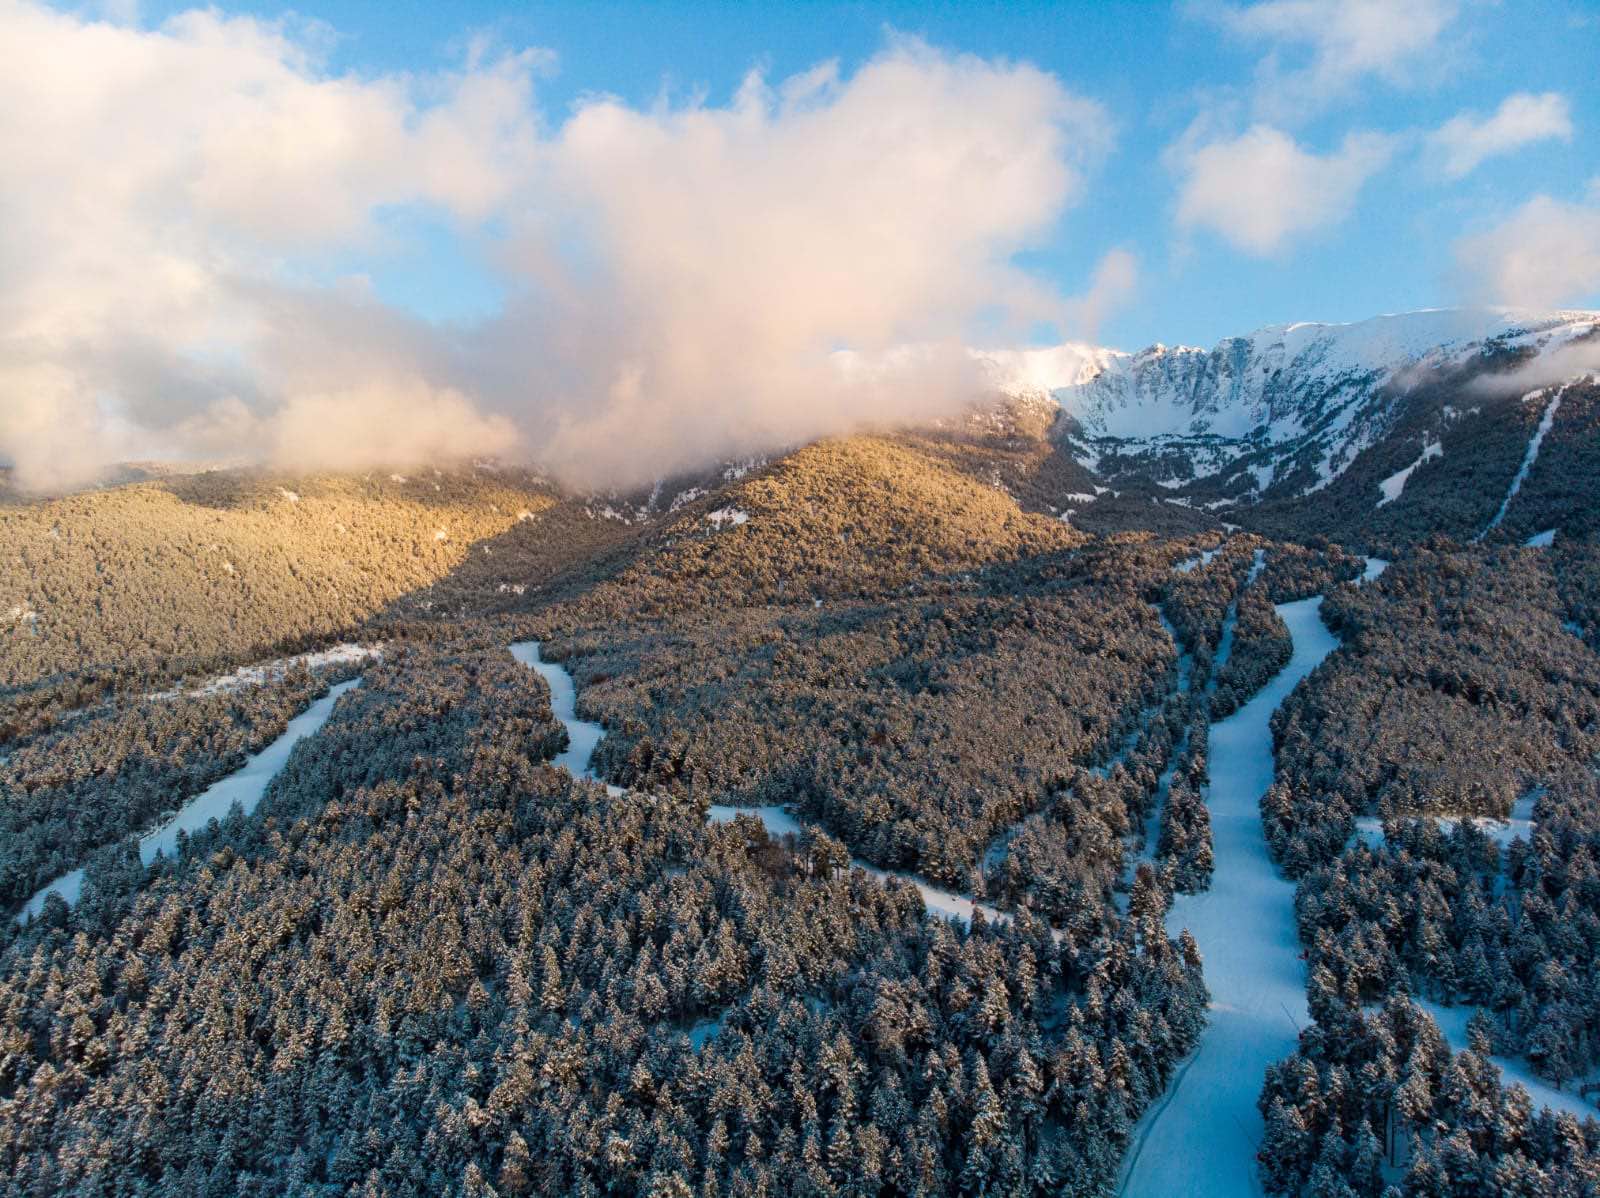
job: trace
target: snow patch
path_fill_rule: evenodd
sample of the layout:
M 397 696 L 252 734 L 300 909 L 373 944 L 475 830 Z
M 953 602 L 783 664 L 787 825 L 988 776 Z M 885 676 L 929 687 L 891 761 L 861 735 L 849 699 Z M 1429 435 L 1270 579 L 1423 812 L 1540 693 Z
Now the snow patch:
M 707 493 L 702 487 L 691 487 L 674 496 L 669 505 L 668 512 L 675 512 L 701 498 Z
M 1594 1105 L 1576 1094 L 1559 1089 L 1537 1075 L 1525 1059 L 1490 1056 L 1490 1060 L 1500 1071 L 1503 1085 L 1520 1085 L 1527 1091 L 1535 1107 L 1548 1107 L 1553 1111 L 1571 1114 L 1581 1122 L 1586 1118 L 1600 1117 Z M 1447 1006 L 1412 996 L 1411 1001 L 1431 1016 L 1452 1050 L 1458 1052 L 1468 1048 L 1469 1040 L 1467 1029 L 1474 1012 L 1474 1008 Z
M 1202 894 L 1176 896 L 1166 918 L 1166 932 L 1175 938 L 1187 927 L 1199 944 L 1212 997 L 1208 1023 L 1194 1057 L 1170 1087 L 1166 1100 L 1145 1115 L 1136 1130 L 1120 1193 L 1136 1197 L 1180 1195 L 1231 1197 L 1258 1192 L 1255 1156 L 1262 1134 L 1262 1118 L 1255 1105 L 1267 1066 L 1295 1050 L 1300 1029 L 1307 1024 L 1304 969 L 1293 906 L 1294 884 L 1280 875 L 1269 855 L 1257 804 L 1275 776 L 1270 717 L 1297 684 L 1339 644 L 1319 619 L 1320 597 L 1276 606 L 1294 641 L 1291 662 L 1241 709 L 1210 727 L 1208 746 L 1211 780 L 1205 794 L 1212 821 L 1215 867 L 1211 888 Z
M 1393 502 L 1400 497 L 1409 478 L 1415 470 L 1428 461 L 1443 456 L 1442 442 L 1433 441 L 1425 444 L 1421 455 L 1408 466 L 1382 480 L 1379 484 L 1382 495 L 1375 506 L 1382 507 Z
M 1519 492 L 1536 461 L 1544 438 L 1552 427 L 1565 391 L 1563 387 L 1557 391 L 1545 408 L 1538 425 L 1527 446 L 1523 460 L 1511 483 L 1508 491 L 1495 515 L 1486 527 L 1473 540 L 1481 542 L 1487 534 L 1501 524 L 1512 501 Z M 1543 391 L 1535 391 L 1523 397 L 1523 402 L 1542 396 Z
M 722 476 L 725 481 L 736 481 L 745 477 L 748 473 L 764 468 L 768 462 L 767 457 L 750 457 L 732 461 L 725 466 L 722 472 Z
M 749 519 L 749 513 L 741 509 L 730 507 L 724 507 L 708 514 L 705 518 L 707 522 L 713 524 L 719 532 L 726 526 L 736 527 L 747 523 Z
M 386 647 L 384 643 L 365 644 L 346 642 L 327 648 L 241 667 L 229 674 L 217 676 L 189 689 L 178 688 L 146 694 L 146 700 L 167 701 L 182 697 L 203 697 L 280 680 L 293 668 L 302 667 L 313 672 L 332 666 L 352 664 L 382 657 Z
M 1210 563 L 1221 551 L 1220 545 L 1219 547 L 1203 550 L 1199 554 L 1176 563 L 1173 568 L 1174 572 L 1187 574 Z
M 1549 529 L 1535 534 L 1527 539 L 1525 546 L 1531 548 L 1547 548 L 1552 545 L 1557 534 L 1557 529 Z
M 541 642 L 533 640 L 514 643 L 508 647 L 512 655 L 518 662 L 534 670 L 544 679 L 550 690 L 552 714 L 566 727 L 569 739 L 568 748 L 552 760 L 554 766 L 565 769 L 576 778 L 599 781 L 591 767 L 592 754 L 605 734 L 604 728 L 597 723 L 581 720 L 576 713 L 576 687 L 570 673 L 558 663 L 543 661 L 540 651 Z M 606 789 L 615 797 L 625 793 L 624 788 L 606 784 Z
M 248 759 L 240 769 L 223 778 L 185 803 L 167 823 L 140 838 L 139 847 L 141 862 L 147 867 L 160 855 L 176 855 L 179 833 L 192 835 L 205 829 L 214 820 L 224 820 L 236 804 L 247 817 L 258 805 L 272 779 L 280 772 L 297 743 L 323 728 L 341 695 L 360 684 L 357 678 L 334 685 L 329 692 L 287 723 L 285 731 L 274 741 Z M 81 867 L 49 883 L 30 898 L 17 917 L 18 923 L 40 914 L 50 894 L 57 894 L 71 907 L 80 897 L 85 872 Z

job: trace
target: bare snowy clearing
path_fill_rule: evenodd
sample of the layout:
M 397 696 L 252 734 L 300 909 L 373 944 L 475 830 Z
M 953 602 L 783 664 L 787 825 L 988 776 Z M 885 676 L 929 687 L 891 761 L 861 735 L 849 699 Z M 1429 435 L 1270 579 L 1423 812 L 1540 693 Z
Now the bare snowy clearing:
M 1413 472 L 1428 461 L 1443 456 L 1442 442 L 1437 441 L 1426 443 L 1420 456 L 1408 466 L 1384 479 L 1379 484 L 1382 495 L 1376 506 L 1382 507 L 1397 500 L 1402 494 L 1406 484 Z
M 386 647 L 383 643 L 365 644 L 346 642 L 328 648 L 242 667 L 232 673 L 216 677 L 190 689 L 177 688 L 147 695 L 150 700 L 170 700 L 182 697 L 203 697 L 249 686 L 257 686 L 280 679 L 293 668 L 302 667 L 314 671 L 332 666 L 359 663 L 382 656 Z

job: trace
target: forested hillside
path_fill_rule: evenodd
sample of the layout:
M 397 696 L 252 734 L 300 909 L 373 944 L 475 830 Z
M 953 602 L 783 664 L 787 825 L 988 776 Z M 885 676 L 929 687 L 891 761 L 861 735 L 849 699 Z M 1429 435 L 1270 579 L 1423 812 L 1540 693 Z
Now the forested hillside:
M 1262 1099 L 1261 1179 L 1274 1193 L 1473 1196 L 1546 1178 L 1575 1195 L 1600 1162 L 1600 1126 L 1536 1113 L 1502 1070 L 1522 1067 L 1571 1098 L 1600 1071 L 1595 885 L 1600 853 L 1600 571 L 1584 504 L 1589 398 L 1572 388 L 1510 502 L 1505 498 L 1544 408 L 1505 410 L 1519 443 L 1443 535 L 1420 532 L 1438 458 L 1409 476 L 1416 504 L 1342 542 L 1268 517 L 1234 525 L 1146 490 L 1104 488 L 1063 443 L 1047 409 L 1020 401 L 940 427 L 833 439 L 622 494 L 567 494 L 503 473 L 283 480 L 228 473 L 154 481 L 6 510 L 0 523 L 16 603 L 0 754 L 0 892 L 10 915 L 47 880 L 83 868 L 82 896 L 0 930 L 0 1163 L 6 1192 L 529 1194 L 1108 1194 L 1170 1105 L 1207 1029 L 1206 959 L 1173 911 L 1219 885 L 1213 829 L 1213 728 L 1244 713 L 1301 648 L 1280 605 L 1316 598 L 1340 645 L 1297 689 L 1272 697 L 1275 776 L 1252 831 L 1291 879 L 1311 1018 L 1293 1058 L 1239 1082 Z M 337 679 L 361 680 L 294 749 L 250 815 L 237 812 L 144 865 L 136 840 L 267 743 Z M 604 726 L 589 782 L 550 764 L 570 741 L 545 683 L 507 650 L 530 639 L 572 676 L 578 715 Z M 339 636 L 363 648 L 327 663 L 204 677 Z M 1449 1042 L 1430 1013 L 1481 1007 L 1470 1044 Z
M 483 471 L 354 477 L 275 478 L 250 472 L 216 471 L 102 490 L 0 511 L 0 692 L 13 696 L 38 687 L 76 688 L 81 694 L 110 679 L 168 679 L 187 673 L 214 672 L 281 652 L 293 652 L 352 628 L 394 600 L 436 581 L 461 565 L 472 546 L 551 505 L 547 487 Z

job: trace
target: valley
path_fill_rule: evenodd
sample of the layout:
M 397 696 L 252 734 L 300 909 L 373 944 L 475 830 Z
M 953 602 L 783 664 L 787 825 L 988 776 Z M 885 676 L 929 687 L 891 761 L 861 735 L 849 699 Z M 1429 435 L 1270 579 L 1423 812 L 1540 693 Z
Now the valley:
M 1436 1177 L 1551 1177 L 1565 1194 L 1600 1158 L 1588 1080 L 1600 1066 L 1593 971 L 1600 940 L 1600 559 L 1594 522 L 1600 382 L 1585 374 L 1532 389 L 1520 381 L 1549 351 L 1595 335 L 1593 314 L 1561 313 L 1444 338 L 1440 314 L 1260 333 L 1221 350 L 1023 359 L 1031 390 L 985 397 L 961 420 L 832 438 L 620 492 L 580 493 L 482 465 L 386 479 L 222 473 L 142 482 L 7 508 L 7 645 L 0 794 L 7 914 L 0 936 L 0 1158 L 20 1193 L 292 1177 L 299 1192 L 384 1192 L 1311 1194 L 1331 1175 L 1362 1196 L 1439 1194 Z

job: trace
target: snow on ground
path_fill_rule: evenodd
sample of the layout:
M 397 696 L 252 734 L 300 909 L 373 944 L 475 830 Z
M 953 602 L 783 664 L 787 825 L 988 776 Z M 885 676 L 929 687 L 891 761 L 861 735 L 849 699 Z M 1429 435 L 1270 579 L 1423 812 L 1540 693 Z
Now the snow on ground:
M 594 750 L 605 734 L 601 725 L 579 719 L 576 713 L 576 686 L 569 672 L 557 663 L 542 661 L 539 641 L 523 641 L 508 646 L 515 660 L 537 671 L 550 687 L 552 713 L 568 730 L 570 747 L 551 762 L 578 777 L 598 781 L 590 765 Z M 962 894 L 935 887 L 911 875 L 882 869 L 859 859 L 852 859 L 852 865 L 883 881 L 893 876 L 916 886 L 931 916 L 970 923 L 975 911 L 981 911 L 989 922 L 1008 923 L 1012 915 Z M 730 823 L 738 813 L 748 814 L 760 819 L 771 836 L 800 835 L 802 825 L 785 809 L 778 806 L 737 806 L 713 805 L 708 812 L 709 823 Z M 615 797 L 626 794 L 626 789 L 606 783 L 607 791 Z M 1061 933 L 1053 931 L 1053 936 L 1059 941 Z
M 510 652 L 518 662 L 533 669 L 546 681 L 551 693 L 551 706 L 554 716 L 567 728 L 570 746 L 553 760 L 552 765 L 566 769 L 575 777 L 590 780 L 598 780 L 590 765 L 594 751 L 606 733 L 600 724 L 582 720 L 576 714 L 576 693 L 575 684 L 569 672 L 559 664 L 542 660 L 539 641 L 524 641 L 510 645 Z M 616 797 L 625 793 L 623 788 L 606 783 L 607 791 Z
M 686 1034 L 694 1051 L 698 1052 L 703 1049 L 706 1044 L 722 1030 L 726 1017 L 726 1011 L 714 1018 L 702 1019 L 689 1028 Z
M 1211 727 L 1208 746 L 1211 780 L 1206 792 L 1213 830 L 1215 870 L 1210 891 L 1176 898 L 1165 923 L 1172 937 L 1188 928 L 1198 941 L 1212 998 L 1209 1021 L 1197 1051 L 1160 1102 L 1140 1121 L 1124 1169 L 1122 1195 L 1166 1198 L 1170 1195 L 1228 1198 L 1259 1192 L 1254 1158 L 1263 1128 L 1256 1102 L 1267 1066 L 1293 1052 L 1300 1028 L 1307 1024 L 1303 969 L 1293 907 L 1294 884 L 1280 876 L 1268 853 L 1257 803 L 1274 777 L 1270 716 L 1299 682 L 1338 644 L 1319 619 L 1321 597 L 1276 606 L 1293 638 L 1292 661 L 1245 706 Z
M 970 896 L 938 888 L 907 874 L 886 870 L 854 857 L 851 865 L 880 880 L 886 880 L 892 877 L 911 883 L 920 893 L 929 913 L 937 918 L 956 919 L 965 924 L 970 924 L 974 911 L 981 911 L 992 924 L 1009 922 L 1011 915 L 990 905 L 977 902 Z M 779 806 L 734 806 L 712 805 L 707 819 L 712 823 L 729 823 L 740 813 L 760 819 L 771 836 L 800 835 L 803 827 L 787 810 Z
M 1220 551 L 1220 547 L 1200 551 L 1198 555 L 1185 559 L 1175 564 L 1173 568 L 1175 572 L 1188 574 L 1197 568 L 1206 566 L 1215 558 Z
M 674 512 L 704 496 L 706 492 L 703 488 L 691 487 L 674 496 L 669 505 L 668 512 Z
M 1529 537 L 1525 543 L 1525 547 L 1536 548 L 1547 548 L 1552 545 L 1557 534 L 1557 529 L 1548 529 Z
M 1516 839 L 1531 840 L 1533 824 L 1532 812 L 1540 791 L 1532 790 L 1515 801 L 1508 819 L 1500 820 L 1483 817 L 1470 817 L 1470 821 L 1503 851 Z M 1356 837 L 1374 848 L 1386 842 L 1381 820 L 1375 816 L 1361 816 L 1356 819 Z M 1421 817 L 1414 818 L 1433 818 L 1442 832 L 1449 834 L 1454 828 L 1458 819 L 1448 816 Z
M 1567 1112 L 1582 1120 L 1589 1117 L 1600 1117 L 1594 1104 L 1575 1093 L 1557 1088 L 1536 1074 L 1526 1059 L 1492 1056 L 1491 1061 L 1499 1068 L 1504 1084 L 1518 1084 L 1527 1090 L 1536 1107 L 1548 1107 L 1557 1112 Z M 1412 1001 L 1432 1017 L 1453 1050 L 1459 1052 L 1468 1047 L 1467 1026 L 1474 1013 L 1474 1008 L 1441 1005 L 1430 1001 L 1413 997 Z
M 205 828 L 211 821 L 224 819 L 236 802 L 248 816 L 260 801 L 270 780 L 279 772 L 300 740 L 317 732 L 327 722 L 340 696 L 359 684 L 359 679 L 352 679 L 338 684 L 289 723 L 284 733 L 264 749 L 250 758 L 241 769 L 216 783 L 184 805 L 172 821 L 140 840 L 140 857 L 147 866 L 159 855 L 175 853 L 179 831 L 192 834 Z
M 1133 881 L 1141 864 L 1155 865 L 1155 855 L 1159 840 L 1159 832 L 1172 782 L 1182 757 L 1175 747 L 1167 766 L 1157 781 L 1155 796 L 1145 822 L 1144 843 L 1135 850 L 1126 853 L 1122 883 L 1125 891 L 1119 890 L 1114 897 L 1118 910 L 1126 915 Z M 1161 608 L 1157 607 L 1156 613 L 1164 630 L 1171 639 L 1178 654 L 1178 670 L 1177 689 L 1180 694 L 1189 694 L 1193 684 L 1193 657 L 1184 650 L 1177 631 Z
M 1442 442 L 1437 441 L 1426 443 L 1420 456 L 1408 466 L 1384 479 L 1379 484 L 1382 495 L 1376 506 L 1381 507 L 1393 502 L 1400 497 L 1409 478 L 1414 471 L 1426 462 L 1434 458 L 1443 456 Z
M 725 465 L 721 475 L 725 481 L 736 481 L 742 479 L 751 472 L 764 468 L 769 460 L 763 456 L 752 457 L 733 460 Z
M 739 806 L 711 805 L 708 814 L 708 822 L 714 824 L 731 823 L 737 815 L 742 814 L 755 817 L 762 822 L 770 836 L 778 838 L 788 835 L 801 836 L 803 831 L 802 825 L 782 806 Z
M 1495 515 L 1486 527 L 1473 539 L 1480 541 L 1503 521 L 1511 502 L 1519 492 L 1536 461 L 1544 438 L 1552 426 L 1566 388 L 1561 387 L 1546 406 L 1540 421 L 1527 446 L 1523 460 L 1509 487 L 1508 491 Z M 1542 395 L 1540 390 L 1523 397 L 1524 402 Z
M 567 770 L 576 777 L 597 780 L 589 764 L 595 748 L 605 733 L 600 725 L 579 719 L 575 711 L 576 689 L 572 677 L 560 664 L 542 661 L 537 640 L 513 643 L 509 649 L 517 661 L 537 671 L 550 686 L 552 712 L 568 730 L 570 747 L 551 763 Z M 852 865 L 879 879 L 897 877 L 916 886 L 930 914 L 943 918 L 954 918 L 969 924 L 976 909 L 992 922 L 1007 922 L 1012 916 L 989 905 L 975 902 L 971 897 L 937 888 L 910 876 L 883 870 L 860 860 L 853 860 Z M 743 812 L 760 819 L 771 836 L 800 835 L 803 827 L 786 809 L 776 806 L 736 806 L 713 805 L 708 812 L 709 823 L 727 823 Z M 625 794 L 624 788 L 606 784 L 613 797 Z
M 357 678 L 337 684 L 299 715 L 290 720 L 283 734 L 250 758 L 237 771 L 221 779 L 183 805 L 170 821 L 139 839 L 140 860 L 148 867 L 158 855 L 175 855 L 180 831 L 191 835 L 206 828 L 212 820 L 224 820 L 236 803 L 247 816 L 259 804 L 268 784 L 284 766 L 296 744 L 318 731 L 327 722 L 340 696 L 360 683 Z M 40 889 L 19 912 L 18 922 L 38 915 L 50 893 L 59 894 L 70 907 L 79 900 L 85 871 L 76 869 Z
M 1365 560 L 1365 567 L 1358 581 L 1363 584 L 1375 580 L 1383 574 L 1390 564 L 1389 560 L 1368 556 Z
M 706 517 L 707 522 L 711 523 L 720 531 L 725 526 L 741 526 L 749 521 L 749 513 L 741 509 L 730 507 L 725 507 L 708 513 Z
M 168 700 L 180 697 L 203 697 L 248 686 L 255 686 L 282 678 L 292 667 L 301 666 L 313 671 L 330 666 L 361 662 L 383 655 L 383 644 L 361 644 L 346 642 L 329 648 L 242 667 L 229 674 L 216 677 L 188 690 L 178 689 L 149 694 L 147 698 L 154 700 Z

